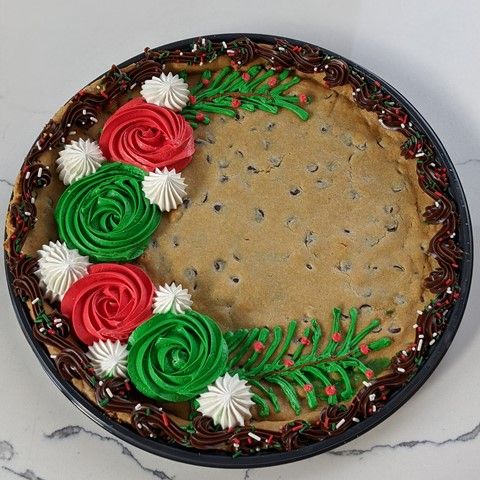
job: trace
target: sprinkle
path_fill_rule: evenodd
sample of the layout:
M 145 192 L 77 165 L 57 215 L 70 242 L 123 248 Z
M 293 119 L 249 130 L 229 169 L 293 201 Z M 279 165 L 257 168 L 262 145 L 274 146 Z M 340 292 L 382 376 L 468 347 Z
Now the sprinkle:
M 57 357 L 57 355 L 53 354 L 51 355 L 50 356 L 51 359 L 56 359 Z
M 109 390 L 111 389 L 107 387 L 105 390 L 107 394 L 110 398 L 113 398 L 113 394 L 111 390 Z
M 192 52 L 196 52 L 197 50 L 197 44 L 196 43 L 193 45 Z
M 33 205 L 35 202 L 35 197 L 31 197 L 30 201 Z
M 414 324 L 413 327 L 414 329 L 418 328 L 418 324 Z
M 231 101 L 231 105 L 233 108 L 237 108 L 240 107 L 241 103 L 241 101 L 239 99 L 235 98 L 234 97 Z
M 401 367 L 399 367 L 398 366 L 397 371 L 401 373 L 405 373 L 405 369 Z
M 222 41 L 222 45 L 224 49 L 227 49 L 227 45 L 225 41 Z
M 366 381 L 362 381 L 363 385 L 368 388 L 369 387 L 372 385 L 371 383 Z
M 24 215 L 27 216 L 31 216 L 31 212 L 26 211 L 25 213 L 24 211 Z
M 62 143 L 65 143 L 65 137 L 62 137 L 61 140 Z
M 201 40 L 202 45 L 205 46 L 206 40 L 207 39 L 203 38 Z
M 66 127 L 67 125 L 67 128 L 70 128 L 71 127 L 71 123 L 67 123 Z
M 332 340 L 337 343 L 342 341 L 343 337 L 341 333 L 339 332 L 335 332 L 332 336 Z
M 301 344 L 306 346 L 310 345 L 310 341 L 307 337 L 303 336 L 304 337 L 301 337 L 299 341 L 300 341 Z
M 341 419 L 336 425 L 336 430 L 342 427 L 345 422 L 345 419 Z
M 142 407 L 142 406 L 139 402 L 134 408 L 135 411 L 139 411 Z
M 317 72 L 318 71 L 318 67 L 315 66 L 313 69 L 314 72 Z
M 437 209 L 440 205 L 438 201 L 435 202 L 435 207 L 437 207 Z
M 417 310 L 417 314 L 420 315 L 424 314 L 423 313 L 423 311 L 419 310 Z
M 371 394 L 370 393 L 369 398 L 370 401 L 374 401 L 376 396 L 374 395 L 376 394 Z
M 102 386 L 104 383 L 101 379 L 99 382 L 99 386 Z
M 25 175 L 25 179 L 28 179 L 30 176 L 31 172 L 29 171 L 27 171 Z
M 336 387 L 333 385 L 328 385 L 325 389 L 325 391 L 326 395 L 331 396 L 335 395 L 336 393 Z
M 423 333 L 422 335 L 421 333 L 419 336 L 420 339 L 423 339 L 424 337 Z
M 359 346 L 359 348 L 361 353 L 365 355 L 367 355 L 368 354 L 370 350 L 367 344 L 364 343 Z
M 432 335 L 432 337 L 435 337 L 433 338 L 437 337 L 438 333 L 436 332 L 435 331 Z
M 82 111 L 82 115 L 86 115 L 87 113 L 86 109 L 83 109 Z
M 183 52 L 181 50 L 179 53 L 179 56 L 183 56 Z
M 308 98 L 307 95 L 303 94 L 300 94 L 298 98 L 299 98 L 299 102 L 302 104 L 306 104 L 308 102 Z
M 374 371 L 370 369 L 367 369 L 365 372 L 365 377 L 366 375 L 367 379 L 372 379 L 374 376 Z
M 423 343 L 423 339 L 420 339 L 417 346 L 417 350 L 420 351 L 422 349 Z
M 377 407 L 374 405 L 372 405 L 372 412 L 376 413 L 375 412 L 377 411 Z
M 227 55 L 232 55 L 236 52 L 232 49 L 227 49 L 227 52 L 226 50 Z
M 353 417 L 352 420 L 353 422 L 358 423 L 361 421 L 356 417 Z
M 39 151 L 40 149 L 41 151 L 41 146 L 39 140 L 38 142 L 37 140 L 36 145 Z
M 402 350 L 402 354 L 405 356 L 408 356 L 408 354 L 406 350 Z
M 294 361 L 290 358 L 285 358 L 283 362 L 286 367 L 290 367 L 294 365 Z
M 360 88 L 355 88 L 357 89 L 354 91 L 359 92 L 362 90 Z
M 95 117 L 91 116 L 90 118 L 89 116 L 90 121 L 94 122 L 92 123 L 97 123 L 98 121 Z
M 70 130 L 69 135 L 74 135 L 78 132 L 74 130 L 72 131 L 71 132 Z
M 41 166 L 38 171 L 37 176 L 39 178 L 42 176 L 43 170 Z
M 456 234 L 454 233 L 453 232 L 450 236 L 450 238 L 454 239 L 452 238 L 454 238 Z
M 400 127 L 403 129 L 405 129 L 405 124 L 403 123 L 401 123 Z
M 261 441 L 262 440 L 261 437 L 252 432 L 248 432 L 248 436 L 257 441 Z
M 452 290 L 449 286 L 446 291 L 447 294 L 452 294 Z
M 253 344 L 253 349 L 257 352 L 258 352 L 262 351 L 265 347 L 265 346 L 262 342 L 258 341 L 255 341 Z
M 313 385 L 308 383 L 308 384 L 303 385 L 303 388 L 305 392 L 311 392 L 313 389 Z
M 39 300 L 39 297 L 36 297 L 32 302 L 31 301 L 32 305 L 34 305 L 39 302 L 40 298 Z
M 432 339 L 429 343 L 430 346 L 434 344 L 436 341 L 435 339 Z

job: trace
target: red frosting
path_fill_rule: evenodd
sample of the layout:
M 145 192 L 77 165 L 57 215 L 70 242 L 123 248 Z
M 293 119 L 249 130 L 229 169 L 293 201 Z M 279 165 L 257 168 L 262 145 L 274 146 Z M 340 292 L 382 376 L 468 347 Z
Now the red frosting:
M 128 102 L 114 113 L 105 123 L 99 141 L 99 145 L 103 153 L 107 158 L 131 164 L 148 171 L 153 171 L 157 168 L 165 167 L 179 171 L 183 170 L 189 163 L 194 152 L 194 143 L 192 127 L 182 116 L 167 108 L 146 103 L 141 97 Z
M 132 264 L 120 264 L 106 263 L 89 266 L 89 274 L 72 284 L 66 293 L 61 303 L 61 313 L 70 319 L 74 330 L 79 339 L 88 345 L 96 341 L 109 339 L 114 340 L 126 341 L 133 330 L 143 322 L 152 316 L 152 304 L 154 292 L 154 285 L 142 269 Z

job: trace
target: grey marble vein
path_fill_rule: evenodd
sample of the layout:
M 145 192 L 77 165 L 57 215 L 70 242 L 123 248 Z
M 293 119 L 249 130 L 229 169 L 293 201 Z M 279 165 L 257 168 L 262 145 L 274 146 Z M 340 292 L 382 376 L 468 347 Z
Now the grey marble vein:
M 2 178 L 0 178 L 0 183 L 4 183 L 12 187 L 14 186 L 12 182 L 6 179 Z
M 45 480 L 45 478 L 37 475 L 32 470 L 28 469 L 23 472 L 19 472 L 3 465 L 2 469 L 11 473 L 19 478 L 25 479 L 28 480 Z
M 10 442 L 3 440 L 4 441 L 0 441 L 0 460 L 5 461 L 10 461 L 13 457 L 15 455 L 15 451 L 13 446 Z
M 357 456 L 372 452 L 373 451 L 379 449 L 390 449 L 392 450 L 400 448 L 408 448 L 410 449 L 420 445 L 443 446 L 449 444 L 461 442 L 467 442 L 475 440 L 476 438 L 480 436 L 480 422 L 471 430 L 456 437 L 447 439 L 442 441 L 428 440 L 416 440 L 400 442 L 396 444 L 386 444 L 374 445 L 367 449 L 360 449 L 340 450 L 328 452 L 332 455 L 341 456 Z
M 130 449 L 126 447 L 123 443 L 113 437 L 105 436 L 76 425 L 71 425 L 59 429 L 44 435 L 48 439 L 55 439 L 60 440 L 79 435 L 83 433 L 91 437 L 99 440 L 113 443 L 121 448 L 121 454 L 129 458 L 140 467 L 142 471 L 148 473 L 161 480 L 172 480 L 176 477 L 166 474 L 163 470 L 151 469 L 143 465 L 133 453 Z
M 474 159 L 468 159 L 464 161 L 455 163 L 454 165 L 456 166 L 460 166 L 467 165 L 467 164 L 480 162 L 480 158 L 478 159 L 472 158 Z

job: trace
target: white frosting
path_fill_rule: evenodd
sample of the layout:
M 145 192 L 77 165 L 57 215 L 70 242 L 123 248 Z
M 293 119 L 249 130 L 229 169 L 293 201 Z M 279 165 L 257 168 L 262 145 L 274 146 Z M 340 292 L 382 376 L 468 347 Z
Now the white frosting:
M 127 361 L 128 353 L 126 344 L 124 345 L 117 339 L 114 343 L 111 340 L 101 341 L 93 343 L 88 349 L 87 355 L 97 375 L 101 378 L 121 377 L 126 378 L 127 376 Z
M 101 165 L 105 159 L 96 141 L 86 140 L 80 138 L 78 141 L 72 141 L 60 152 L 59 157 L 56 161 L 60 180 L 66 185 L 68 185 L 85 176 L 94 173 Z
M 166 313 L 170 311 L 177 314 L 181 314 L 190 309 L 192 304 L 191 295 L 189 294 L 187 289 L 183 289 L 181 284 L 177 286 L 174 282 L 170 285 L 159 286 L 155 294 L 154 301 L 154 313 Z
M 154 172 L 150 172 L 144 179 L 142 183 L 143 190 L 147 199 L 149 200 L 151 204 L 155 204 L 159 206 L 160 210 L 168 212 L 177 207 L 186 195 L 186 185 L 182 176 L 173 169 L 169 171 L 166 166 L 162 171 L 157 168 Z
M 167 75 L 161 73 L 160 77 L 153 77 L 150 79 L 145 81 L 141 89 L 141 94 L 148 103 L 166 107 L 176 111 L 180 111 L 187 105 L 189 98 L 189 92 L 187 83 L 177 75 L 173 75 L 170 71 Z
M 215 424 L 219 425 L 224 429 L 244 425 L 245 420 L 251 418 L 250 407 L 254 404 L 250 387 L 245 380 L 241 380 L 237 374 L 231 376 L 227 372 L 223 377 L 219 377 L 214 384 L 208 386 L 208 391 L 201 394 L 197 399 L 199 404 L 198 410 L 204 415 L 212 418 Z
M 40 278 L 40 284 L 45 291 L 47 296 L 53 300 L 61 300 L 66 292 L 73 283 L 88 274 L 88 268 L 90 264 L 88 257 L 80 255 L 77 249 L 69 250 L 65 243 L 58 241 L 54 243 L 50 241 L 48 245 L 44 245 L 38 252 L 39 256 L 38 265 L 39 267 L 35 273 Z

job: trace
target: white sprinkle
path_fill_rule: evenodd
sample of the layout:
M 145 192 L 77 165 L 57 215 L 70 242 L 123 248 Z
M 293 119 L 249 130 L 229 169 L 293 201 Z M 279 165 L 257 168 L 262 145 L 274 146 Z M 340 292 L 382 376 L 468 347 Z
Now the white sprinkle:
M 381 110 L 383 111 L 380 113 L 385 114 L 385 110 Z
M 397 370 L 398 372 L 403 373 L 405 372 L 405 369 L 400 367 L 398 367 Z
M 356 92 L 360 92 L 361 90 L 362 89 L 358 88 L 357 87 Z
M 281 46 L 279 46 L 278 49 L 280 51 L 285 52 L 285 48 Z
M 374 395 L 376 394 L 371 394 L 370 393 L 369 398 L 370 401 L 374 401 L 376 396 Z
M 181 50 L 179 53 L 179 56 L 183 56 L 183 52 Z
M 435 337 L 433 338 L 437 337 L 438 333 L 437 335 L 437 332 L 434 332 L 432 335 L 432 337 Z
M 345 419 L 341 419 L 336 425 L 336 430 L 340 428 L 341 428 L 341 426 L 345 423 Z
M 61 322 L 59 323 L 58 324 L 57 322 L 56 327 L 59 328 L 64 325 L 63 324 L 62 322 Z
M 194 44 L 192 50 L 192 52 L 196 52 L 197 50 L 197 44 Z
M 132 84 L 129 88 L 131 90 L 132 90 L 136 87 L 137 83 L 136 82 Z
M 27 216 L 31 216 L 31 213 L 27 211 L 23 213 L 25 214 L 23 215 Z
M 424 338 L 424 336 L 425 335 L 421 334 L 419 336 L 420 339 Z
M 107 387 L 105 390 L 107 394 L 110 398 L 113 398 L 113 394 L 111 390 L 109 390 L 111 389 Z
M 99 382 L 99 386 L 102 386 L 104 382 L 101 380 Z
M 162 64 L 162 70 L 165 70 L 166 66 L 166 64 Z
M 203 38 L 201 40 L 202 45 L 204 46 L 206 44 L 206 40 L 207 39 Z
M 139 402 L 134 408 L 135 411 L 139 411 L 142 407 L 142 406 Z
M 324 67 L 325 71 L 326 70 L 330 67 L 329 66 L 327 63 Z
M 52 321 L 56 324 L 61 323 L 62 321 L 60 318 L 56 318 Z
M 32 305 L 34 305 L 39 302 L 40 299 L 37 297 L 33 300 L 31 301 Z
M 200 61 L 199 64 L 199 66 L 203 66 L 204 63 L 202 62 L 204 61 Z
M 413 327 L 414 329 L 418 328 L 418 324 L 414 324 Z
M 248 432 L 248 436 L 257 441 L 261 441 L 262 440 L 261 437 L 252 432 Z
M 413 126 L 411 122 L 409 122 L 408 125 L 410 127 L 412 127 Z
M 416 351 L 416 347 L 413 346 L 412 349 L 413 353 L 414 352 Z
M 352 420 L 353 422 L 357 423 L 361 422 L 359 421 L 361 420 L 356 417 L 353 417 Z
M 432 339 L 429 343 L 430 346 L 434 344 L 436 340 L 434 339 Z
M 428 164 L 432 167 L 436 167 L 436 164 L 432 162 L 433 163 Z
M 37 173 L 37 176 L 39 179 L 42 175 L 43 171 L 42 167 L 40 167 Z
M 30 201 L 33 205 L 35 202 L 35 197 L 31 197 Z
M 38 150 L 41 150 L 41 146 L 39 141 L 37 141 L 36 144 Z
M 50 356 L 51 359 L 56 359 L 57 355 L 53 354 L 51 355 Z
M 451 234 L 450 237 L 450 238 L 454 238 L 456 234 L 455 233 L 455 232 Z
M 142 429 L 142 425 L 139 423 L 137 426 L 138 429 Z
M 227 45 L 225 41 L 222 41 L 222 45 L 224 49 L 227 49 Z
M 43 333 L 47 330 L 43 327 L 42 327 L 39 329 L 40 333 Z
M 422 349 L 423 345 L 423 339 L 420 339 L 419 343 L 418 341 L 417 350 L 420 351 Z
M 65 137 L 62 137 L 61 140 L 62 143 L 65 143 Z
M 364 386 L 368 388 L 369 387 L 372 385 L 370 382 L 364 381 L 362 382 Z
M 417 158 L 425 156 L 425 153 L 424 152 L 420 152 L 416 154 L 415 157 Z
M 452 290 L 449 286 L 446 291 L 447 294 L 452 294 Z
M 275 57 L 272 56 L 271 59 L 271 61 L 275 61 Z
M 417 314 L 420 315 L 424 314 L 423 313 L 423 311 L 419 310 L 417 310 Z
M 429 304 L 427 307 L 428 310 L 431 310 L 432 308 L 431 304 L 430 306 Z M 435 257 L 437 256 L 435 255 L 431 255 Z
M 405 124 L 403 123 L 399 126 L 403 129 L 405 128 Z
M 74 130 L 72 131 L 71 132 L 70 130 L 69 135 L 74 135 L 78 132 Z
M 255 450 L 256 452 L 260 452 L 261 448 L 260 450 L 260 447 L 256 447 Z
M 377 407 L 374 405 L 372 405 L 372 412 L 376 412 L 377 411 Z
M 243 63 L 241 61 L 237 61 L 237 64 L 240 65 Z
M 352 92 L 352 96 L 355 96 L 357 94 L 354 92 Z
M 90 118 L 89 116 L 90 121 L 94 122 L 92 123 L 97 123 L 98 121 L 95 117 L 91 116 Z
M 150 438 L 155 438 L 155 437 L 154 433 L 150 433 L 149 437 L 150 435 Z
M 314 72 L 317 72 L 318 71 L 318 67 L 315 66 L 313 69 Z
M 71 127 L 71 123 L 67 123 L 66 127 L 67 125 L 67 128 L 70 128 Z
M 408 356 L 408 354 L 406 350 L 402 350 L 402 354 L 405 356 Z
M 25 179 L 28 179 L 30 176 L 31 172 L 29 171 L 27 171 L 25 175 Z
M 86 109 L 83 109 L 82 111 L 82 115 L 86 115 L 87 113 Z
M 225 52 L 228 54 L 234 54 L 234 50 L 230 49 L 229 49 Z
M 48 149 L 50 152 L 52 149 L 51 145 Z

